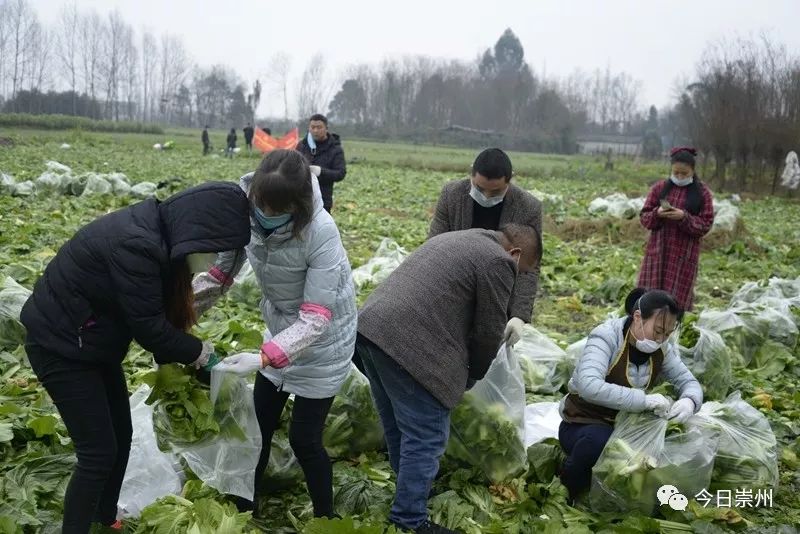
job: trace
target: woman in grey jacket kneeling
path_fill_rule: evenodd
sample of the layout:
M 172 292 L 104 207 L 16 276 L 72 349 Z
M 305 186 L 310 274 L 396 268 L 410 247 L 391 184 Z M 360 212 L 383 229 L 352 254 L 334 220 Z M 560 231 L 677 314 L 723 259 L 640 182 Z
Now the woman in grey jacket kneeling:
M 255 172 L 242 177 L 240 184 L 249 197 L 251 213 L 251 239 L 246 248 L 246 254 L 262 291 L 260 308 L 267 327 L 260 353 L 244 353 L 226 357 L 219 369 L 244 374 L 258 372 L 254 390 L 255 407 L 262 435 L 262 452 L 255 473 L 255 502 L 262 490 L 260 483 L 269 461 L 271 442 L 289 395 L 295 395 L 289 431 L 290 444 L 304 473 L 316 516 L 333 516 L 332 473 L 331 463 L 322 442 L 324 424 L 333 400 L 348 375 L 356 337 L 357 309 L 350 267 L 336 224 L 324 209 L 318 182 L 302 155 L 292 150 L 276 150 L 267 154 Z M 193 285 L 198 312 L 206 309 L 234 280 L 223 273 L 238 272 L 243 262 L 243 254 L 228 252 L 219 256 L 214 267 L 194 280 Z M 240 509 L 253 508 L 253 503 L 239 501 Z
M 612 432 L 617 411 L 635 412 L 652 411 L 657 415 L 683 423 L 702 406 L 703 396 L 700 384 L 682 362 L 676 346 L 668 340 L 681 321 L 683 313 L 669 293 L 659 290 L 646 291 L 640 288 L 632 291 L 626 300 L 626 317 L 606 321 L 592 331 L 568 386 L 569 393 L 561 402 L 560 409 L 562 420 L 559 431 L 559 438 L 562 448 L 568 456 L 561 469 L 560 477 L 573 500 L 590 486 L 591 472 Z M 675 402 L 660 394 L 649 394 L 645 392 L 663 380 L 672 383 L 680 398 Z

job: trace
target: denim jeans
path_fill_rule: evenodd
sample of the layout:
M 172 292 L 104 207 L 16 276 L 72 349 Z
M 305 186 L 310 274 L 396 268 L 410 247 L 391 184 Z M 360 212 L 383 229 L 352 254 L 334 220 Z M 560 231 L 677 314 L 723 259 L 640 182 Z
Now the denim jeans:
M 562 421 L 559 428 L 559 440 L 562 448 L 568 456 L 563 465 L 560 478 L 565 487 L 569 490 L 570 497 L 574 499 L 590 488 L 592 471 L 613 431 L 613 426 L 602 424 L 581 424 Z
M 384 429 L 391 467 L 397 476 L 396 492 L 389 519 L 393 523 L 405 529 L 415 529 L 428 519 L 427 503 L 431 488 L 439 468 L 439 460 L 445 450 L 449 434 L 450 411 L 425 389 L 407 372 L 381 349 L 360 335 L 357 341 L 357 350 L 370 383 L 373 396 Z

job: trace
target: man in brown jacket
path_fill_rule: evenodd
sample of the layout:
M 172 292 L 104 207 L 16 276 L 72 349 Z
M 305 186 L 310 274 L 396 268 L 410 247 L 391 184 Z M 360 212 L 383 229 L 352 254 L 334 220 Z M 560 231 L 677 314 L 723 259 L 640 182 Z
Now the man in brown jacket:
M 479 153 L 472 167 L 471 178 L 449 182 L 443 187 L 430 228 L 429 238 L 446 232 L 476 228 L 496 230 L 506 224 L 513 223 L 535 227 L 540 236 L 542 231 L 542 203 L 529 193 L 511 183 L 512 171 L 511 160 L 505 152 L 497 148 L 489 148 Z M 512 346 L 521 336 L 523 324 L 531 321 L 533 305 L 538 287 L 538 268 L 528 273 L 520 273 L 515 286 L 507 324 L 504 335 Z
M 510 224 L 497 231 L 475 229 L 447 233 L 431 238 L 407 258 L 370 296 L 360 311 L 356 351 L 362 360 L 384 428 L 391 466 L 397 475 L 396 493 L 389 519 L 399 527 L 429 534 L 453 532 L 427 521 L 427 499 L 448 439 L 450 413 L 470 385 L 484 376 L 502 343 L 509 305 L 517 273 L 529 272 L 538 266 L 541 255 L 541 238 L 533 227 Z

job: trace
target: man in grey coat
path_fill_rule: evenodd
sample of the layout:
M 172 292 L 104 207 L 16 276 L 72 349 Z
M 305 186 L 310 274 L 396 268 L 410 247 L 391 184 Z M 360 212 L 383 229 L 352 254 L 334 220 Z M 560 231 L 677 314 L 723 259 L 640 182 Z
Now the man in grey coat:
M 541 255 L 541 238 L 533 227 L 510 224 L 498 231 L 475 229 L 447 233 L 431 238 L 405 260 L 370 296 L 360 311 L 356 351 L 362 360 L 385 432 L 391 466 L 397 475 L 396 493 L 389 519 L 399 527 L 422 533 L 453 532 L 427 521 L 427 499 L 448 439 L 450 413 L 470 385 L 484 376 L 501 345 L 513 289 L 518 273 L 530 272 L 538 266 Z
M 511 183 L 512 171 L 511 160 L 505 152 L 497 148 L 489 148 L 479 153 L 472 167 L 471 178 L 450 182 L 443 187 L 430 228 L 429 238 L 446 232 L 476 228 L 495 230 L 509 223 L 531 226 L 541 235 L 542 231 L 542 203 L 529 193 Z M 527 273 L 520 273 L 515 286 L 507 324 L 504 334 L 507 341 L 512 345 L 521 337 L 523 324 L 531 321 L 533 305 L 538 287 L 538 268 Z

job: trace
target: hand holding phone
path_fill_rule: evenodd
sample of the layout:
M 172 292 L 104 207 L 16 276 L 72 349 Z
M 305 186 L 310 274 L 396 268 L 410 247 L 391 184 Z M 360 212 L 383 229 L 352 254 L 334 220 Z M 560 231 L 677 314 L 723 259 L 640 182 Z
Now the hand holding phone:
M 660 202 L 660 207 L 664 210 L 670 210 L 674 209 L 669 202 L 665 199 L 661 199 Z

